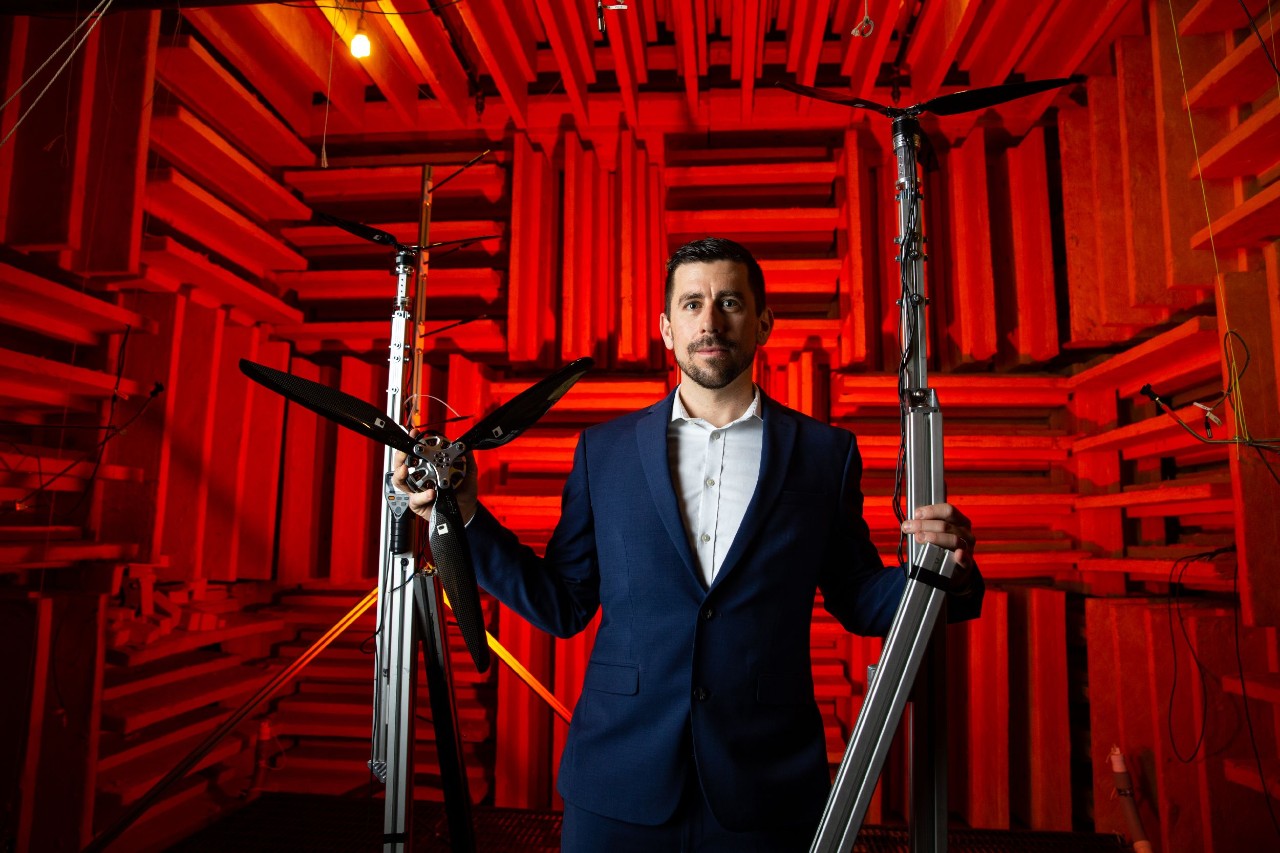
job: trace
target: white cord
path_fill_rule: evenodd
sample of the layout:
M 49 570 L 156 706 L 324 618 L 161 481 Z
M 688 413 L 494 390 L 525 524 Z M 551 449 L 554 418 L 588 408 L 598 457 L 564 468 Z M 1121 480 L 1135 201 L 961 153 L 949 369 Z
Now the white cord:
M 874 30 L 875 25 L 869 14 L 869 0 L 864 0 L 864 17 L 851 31 L 851 35 L 855 37 L 869 37 Z
M 4 146 L 47 92 L 52 85 L 73 60 L 80 47 L 93 31 L 101 20 L 102 16 L 106 14 L 114 0 L 102 0 L 99 6 L 102 10 L 101 14 L 93 18 L 93 22 L 84 34 L 71 50 L 70 54 L 57 70 L 49 81 L 22 114 L 14 125 L 0 142 L 0 147 Z M 16 91 L 11 98 L 17 95 Z M 60 46 L 57 50 L 62 50 Z M 22 91 L 20 86 L 18 91 Z M 46 64 L 50 60 L 46 60 Z M 52 59 L 53 55 L 49 57 Z
M 414 394 L 409 396 L 407 403 L 411 403 L 420 396 L 438 402 L 444 406 L 455 416 L 460 418 L 462 417 L 459 412 L 442 399 L 428 394 L 418 395 L 420 394 Z
M 49 56 L 0 106 L 0 110 L 5 109 L 38 75 L 58 54 L 75 35 L 97 14 L 104 4 L 108 5 L 115 0 L 99 0 L 98 6 L 89 12 L 86 16 L 68 35 L 60 45 L 51 52 Z

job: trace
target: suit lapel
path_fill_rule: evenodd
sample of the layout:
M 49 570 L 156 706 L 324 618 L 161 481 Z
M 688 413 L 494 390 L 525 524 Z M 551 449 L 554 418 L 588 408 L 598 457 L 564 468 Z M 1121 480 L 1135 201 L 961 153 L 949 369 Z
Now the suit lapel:
M 739 529 L 712 586 L 718 586 L 737 565 L 771 512 L 786 477 L 786 462 L 791 456 L 797 429 L 795 420 L 785 408 L 775 404 L 761 393 L 761 405 L 763 428 L 761 466 L 756 488 L 745 513 Z
M 668 457 L 667 434 L 672 412 L 675 392 L 673 391 L 665 400 L 654 405 L 637 423 L 637 437 L 640 461 L 659 515 L 665 526 L 675 549 L 680 555 L 690 575 L 701 589 L 703 583 L 700 573 L 692 554 L 685 529 L 682 512 L 679 506 L 672 481 Z

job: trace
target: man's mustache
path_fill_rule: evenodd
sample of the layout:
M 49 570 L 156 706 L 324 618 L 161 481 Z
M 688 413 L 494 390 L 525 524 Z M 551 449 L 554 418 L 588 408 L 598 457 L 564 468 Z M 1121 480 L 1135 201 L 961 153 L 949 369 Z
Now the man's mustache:
M 727 338 L 714 337 L 705 337 L 692 342 L 688 347 L 689 352 L 694 353 L 700 350 L 709 348 L 732 349 L 734 345 Z

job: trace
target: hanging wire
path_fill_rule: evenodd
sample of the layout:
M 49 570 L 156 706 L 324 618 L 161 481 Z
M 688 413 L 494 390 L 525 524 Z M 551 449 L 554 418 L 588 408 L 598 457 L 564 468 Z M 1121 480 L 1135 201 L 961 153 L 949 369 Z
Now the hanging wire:
M 448 2 L 432 5 L 423 9 L 399 11 L 388 11 L 377 9 L 361 9 L 371 15 L 377 15 L 385 17 L 409 17 L 426 14 L 432 14 L 451 6 L 464 2 L 464 0 L 452 0 Z M 329 9 L 342 10 L 350 8 L 354 5 L 364 6 L 373 0 L 352 0 L 347 4 L 331 4 L 292 2 L 277 2 L 273 5 L 297 8 L 310 9 Z
M 1185 556 L 1175 561 L 1170 568 L 1169 577 L 1170 595 L 1167 602 L 1169 625 L 1170 650 L 1172 655 L 1172 675 L 1167 706 L 1167 732 L 1175 757 L 1183 764 L 1190 764 L 1199 753 L 1204 743 L 1208 727 L 1208 696 L 1206 686 L 1211 680 L 1211 674 L 1200 658 L 1190 637 L 1181 605 L 1183 579 L 1190 565 L 1195 562 L 1211 562 L 1216 556 L 1235 551 L 1235 546 L 1231 545 L 1211 551 Z M 1174 729 L 1174 712 L 1178 681 L 1178 642 L 1174 627 L 1176 622 L 1184 642 L 1195 665 L 1200 680 L 1200 727 L 1191 751 L 1185 754 L 1179 746 Z
M 152 390 L 137 411 L 126 421 L 117 428 L 111 428 L 105 436 L 100 440 L 91 453 L 100 453 L 107 443 L 118 436 L 125 433 L 130 426 L 144 413 L 150 404 L 164 389 L 160 383 L 156 383 Z M 64 476 L 75 467 L 88 459 L 89 454 L 72 460 L 60 470 L 39 484 L 25 496 L 16 502 L 17 509 L 26 509 L 28 502 L 46 490 L 50 485 Z
M 337 28 L 333 27 L 331 34 L 325 97 L 325 107 L 322 132 L 322 140 L 320 150 L 320 168 L 328 168 L 327 147 L 327 133 L 331 103 L 332 87 L 332 76 L 334 52 L 334 48 L 337 37 Z
M 1245 675 L 1241 650 L 1240 627 L 1240 618 L 1241 602 L 1239 594 L 1239 560 L 1233 575 L 1232 589 L 1235 605 L 1233 610 L 1234 622 L 1234 648 L 1243 706 L 1246 725 L 1258 775 L 1261 782 L 1268 813 L 1276 834 L 1280 837 L 1280 822 L 1273 807 L 1273 799 L 1267 782 L 1250 709 L 1247 680 Z
M 76 35 L 79 31 L 92 21 L 96 24 L 96 17 L 100 12 L 105 13 L 103 6 L 108 6 L 115 0 L 99 0 L 98 6 L 91 10 L 71 32 L 29 76 L 14 92 L 10 94 L 0 106 L 0 110 L 4 109 L 21 93 Z
M 1250 11 L 1243 0 L 1239 0 L 1239 4 L 1244 12 L 1249 25 L 1260 44 L 1262 50 L 1278 79 L 1280 81 L 1280 67 L 1278 67 L 1272 51 L 1268 49 L 1267 43 L 1258 29 L 1255 18 Z M 1267 7 L 1269 21 L 1271 16 L 1270 6 Z M 1271 34 L 1274 40 L 1275 31 L 1273 26 Z
M 114 0 L 101 0 L 98 6 L 75 29 L 61 45 L 53 51 L 48 59 L 8 98 L 0 109 L 6 107 L 17 95 L 62 49 L 66 44 L 87 22 L 92 21 L 85 32 L 71 49 L 66 58 L 43 88 L 0 141 L 0 147 L 6 144 L 42 99 L 49 89 L 69 66 L 84 43 L 110 8 Z
M 1228 330 L 1224 340 L 1225 353 L 1231 378 L 1223 398 L 1228 399 L 1236 418 L 1236 435 L 1226 441 L 1237 445 L 1237 454 L 1241 445 L 1254 447 L 1263 463 L 1279 484 L 1280 479 L 1266 461 L 1262 453 L 1263 449 L 1274 451 L 1273 440 L 1254 441 L 1250 438 L 1243 401 L 1234 392 L 1243 369 L 1236 366 L 1234 347 L 1230 343 L 1233 334 L 1248 351 L 1243 338 L 1233 331 L 1228 318 L 1228 309 L 1214 236 L 1213 223 L 1207 196 L 1206 181 L 1201 164 L 1200 155 L 1178 34 L 1178 21 L 1172 0 L 1167 0 L 1176 54 L 1196 166 L 1196 172 L 1201 193 L 1214 267 L 1216 295 L 1222 312 L 1223 324 Z M 1265 775 L 1249 710 L 1249 703 L 1239 647 L 1239 624 L 1241 604 L 1238 588 L 1239 568 L 1238 560 L 1233 582 L 1236 652 L 1248 732 L 1267 811 L 1276 833 L 1280 836 L 1280 824 L 1273 806 L 1271 791 Z M 1190 434 L 1195 434 L 1170 407 L 1170 413 Z M 1256 31 L 1252 16 L 1241 0 L 1241 5 Z M 1197 436 L 1200 440 L 1210 443 L 1220 443 L 1216 440 Z

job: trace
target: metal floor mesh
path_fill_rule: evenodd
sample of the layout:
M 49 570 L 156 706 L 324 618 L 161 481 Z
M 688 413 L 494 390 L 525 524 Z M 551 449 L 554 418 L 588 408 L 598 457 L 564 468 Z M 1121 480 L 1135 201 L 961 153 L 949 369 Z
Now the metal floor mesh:
M 383 801 L 295 794 L 267 794 L 169 849 L 178 853 L 220 853 L 231 850 L 247 853 L 277 853 L 288 850 L 353 853 L 381 851 Z M 473 810 L 477 853 L 552 853 L 559 850 L 561 813 L 478 807 Z M 1118 836 L 1082 833 L 977 830 L 951 830 L 948 849 L 954 853 L 1109 853 L 1129 849 Z M 415 802 L 414 851 L 450 851 L 447 820 L 442 803 Z M 867 826 L 861 831 L 854 853 L 910 853 L 907 828 Z

